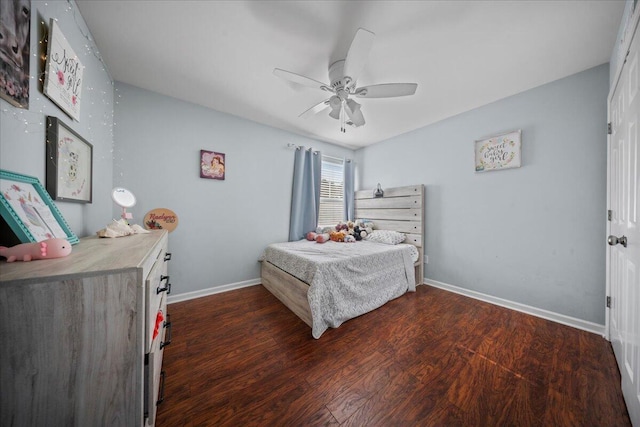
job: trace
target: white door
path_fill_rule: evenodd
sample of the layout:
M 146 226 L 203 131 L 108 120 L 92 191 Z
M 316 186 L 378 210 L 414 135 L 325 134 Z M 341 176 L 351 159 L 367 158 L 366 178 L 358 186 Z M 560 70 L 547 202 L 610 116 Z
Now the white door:
M 611 221 L 609 225 L 608 274 L 611 302 L 609 313 L 609 327 L 610 337 L 622 378 L 622 390 L 633 425 L 640 426 L 640 185 L 640 155 L 638 135 L 640 108 L 638 50 L 640 43 L 640 35 L 636 34 L 632 41 L 626 61 L 609 102 L 609 110 L 612 132 L 609 142 L 609 207 L 611 211 Z

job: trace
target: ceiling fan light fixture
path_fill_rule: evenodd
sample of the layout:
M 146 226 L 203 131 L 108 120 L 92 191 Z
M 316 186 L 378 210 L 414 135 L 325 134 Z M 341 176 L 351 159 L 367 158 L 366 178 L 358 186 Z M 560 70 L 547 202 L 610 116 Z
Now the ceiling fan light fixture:
M 330 107 L 329 117 L 340 121 L 340 131 L 344 133 L 347 126 L 361 127 L 366 123 L 360 105 L 349 97 L 376 98 L 387 98 L 413 95 L 417 87 L 417 83 L 392 83 L 376 84 L 363 87 L 357 87 L 358 78 L 368 59 L 375 36 L 373 32 L 362 28 L 358 28 L 345 57 L 330 64 L 328 72 L 330 84 L 329 85 L 311 78 L 278 68 L 274 69 L 274 75 L 294 83 L 332 93 L 330 98 L 310 108 L 301 114 L 300 117 L 307 117 L 325 110 Z
M 342 101 L 341 100 L 339 97 L 334 95 L 329 100 L 329 104 L 332 109 L 333 110 L 340 109 Z
M 349 99 L 346 101 L 350 110 L 355 113 L 359 111 L 361 109 L 361 105 L 355 101 L 351 99 Z

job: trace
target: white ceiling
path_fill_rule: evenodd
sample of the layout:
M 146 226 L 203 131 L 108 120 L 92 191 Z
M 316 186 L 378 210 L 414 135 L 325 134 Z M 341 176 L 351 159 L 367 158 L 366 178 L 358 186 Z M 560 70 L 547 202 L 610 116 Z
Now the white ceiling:
M 113 79 L 309 137 L 355 148 L 381 141 L 514 94 L 607 62 L 610 58 L 624 7 L 624 1 L 214 1 L 116 1 L 76 0 Z M 326 92 L 290 83 L 274 76 L 273 69 L 279 67 L 329 84 L 327 68 L 335 60 L 343 59 L 358 26 L 377 34 L 368 62 L 358 80 L 358 86 L 395 82 L 416 82 L 419 88 L 414 96 L 389 99 L 359 99 L 367 123 L 359 128 L 348 127 L 345 134 L 340 133 L 338 121 L 329 117 L 327 111 L 307 119 L 298 118 L 298 114 L 328 97 Z

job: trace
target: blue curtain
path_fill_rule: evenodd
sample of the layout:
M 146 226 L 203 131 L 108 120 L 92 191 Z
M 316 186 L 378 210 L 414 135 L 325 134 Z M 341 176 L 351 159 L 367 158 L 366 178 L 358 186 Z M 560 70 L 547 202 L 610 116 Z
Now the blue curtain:
M 300 146 L 295 152 L 291 210 L 289 234 L 289 241 L 296 241 L 304 238 L 307 232 L 315 230 L 317 226 L 320 197 L 321 173 L 321 153 L 310 149 L 307 150 Z
M 344 167 L 344 196 L 345 216 L 346 220 L 350 221 L 354 221 L 354 203 L 355 199 L 354 194 L 354 177 L 355 165 L 352 160 L 345 160 Z

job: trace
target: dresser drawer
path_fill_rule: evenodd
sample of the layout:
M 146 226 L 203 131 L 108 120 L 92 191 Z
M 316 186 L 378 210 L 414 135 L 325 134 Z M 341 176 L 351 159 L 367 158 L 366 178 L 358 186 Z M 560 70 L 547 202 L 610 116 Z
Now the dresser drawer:
M 153 339 L 153 335 L 156 323 L 157 312 L 161 309 L 161 304 L 164 297 L 166 305 L 166 295 L 170 293 L 171 286 L 168 271 L 168 261 L 171 255 L 167 253 L 166 239 L 159 252 L 155 262 L 149 273 L 145 282 L 145 311 L 146 315 L 145 328 L 145 352 L 150 352 Z
M 171 343 L 171 327 L 170 316 L 166 313 L 167 303 L 166 305 L 167 297 L 163 294 L 158 312 L 162 314 L 163 320 L 159 323 L 158 334 L 152 342 L 151 349 L 148 358 L 145 375 L 145 403 L 146 426 L 154 426 L 157 408 L 164 398 L 164 371 L 162 371 L 162 365 L 164 348 Z

